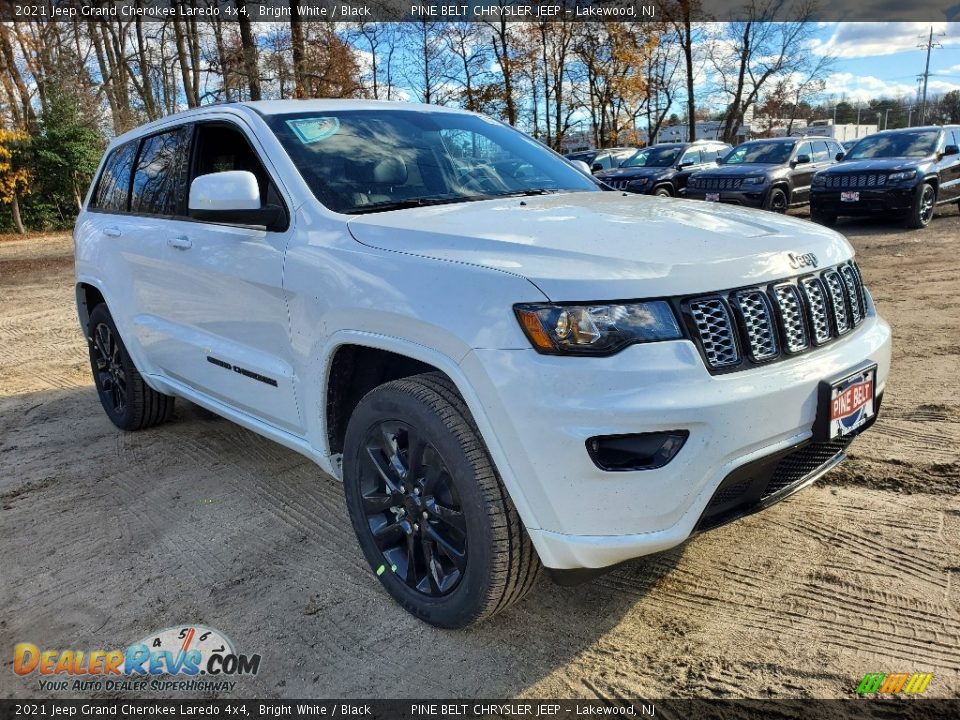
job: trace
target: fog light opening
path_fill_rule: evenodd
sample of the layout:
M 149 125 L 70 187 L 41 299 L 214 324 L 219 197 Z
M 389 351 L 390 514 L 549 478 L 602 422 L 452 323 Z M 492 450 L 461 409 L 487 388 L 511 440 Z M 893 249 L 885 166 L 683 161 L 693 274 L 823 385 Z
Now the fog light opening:
M 689 436 L 689 430 L 673 430 L 672 431 L 592 437 L 586 441 L 587 450 L 595 465 L 604 471 L 632 471 L 657 469 L 666 465 L 677 455 Z

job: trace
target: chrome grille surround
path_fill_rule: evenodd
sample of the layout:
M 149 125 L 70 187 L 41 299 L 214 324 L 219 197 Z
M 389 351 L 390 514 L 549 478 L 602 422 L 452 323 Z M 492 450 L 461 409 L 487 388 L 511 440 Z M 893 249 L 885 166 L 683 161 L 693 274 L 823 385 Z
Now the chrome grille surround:
M 736 303 L 742 318 L 747 340 L 746 346 L 751 359 L 755 362 L 762 362 L 776 357 L 779 353 L 776 325 L 773 321 L 772 312 L 766 294 L 761 290 L 749 290 L 735 293 Z
M 791 354 L 800 352 L 809 346 L 809 342 L 801 298 L 797 287 L 789 284 L 775 286 L 773 292 L 777 308 L 779 312 L 783 333 L 785 350 Z
M 809 277 L 801 280 L 799 284 L 804 293 L 808 308 L 808 317 L 810 318 L 814 341 L 818 346 L 830 340 L 831 332 L 826 299 L 826 292 L 821 281 L 815 277 Z
M 852 317 L 853 324 L 858 325 L 865 318 L 863 301 L 856 271 L 852 265 L 847 265 L 840 268 L 840 273 L 845 283 Z
M 813 273 L 759 287 L 749 287 L 676 301 L 687 322 L 691 337 L 701 350 L 708 369 L 714 373 L 735 371 L 801 353 L 845 335 L 863 322 L 867 314 L 866 293 L 859 270 L 854 263 L 849 262 Z
M 850 323 L 847 308 L 844 287 L 844 283 L 839 274 L 834 268 L 823 272 L 823 279 L 827 288 L 837 333 L 841 335 L 849 331 L 850 327 Z
M 725 303 L 718 297 L 690 302 L 689 306 L 708 365 L 714 368 L 723 368 L 740 362 L 740 357 L 733 332 L 733 325 Z

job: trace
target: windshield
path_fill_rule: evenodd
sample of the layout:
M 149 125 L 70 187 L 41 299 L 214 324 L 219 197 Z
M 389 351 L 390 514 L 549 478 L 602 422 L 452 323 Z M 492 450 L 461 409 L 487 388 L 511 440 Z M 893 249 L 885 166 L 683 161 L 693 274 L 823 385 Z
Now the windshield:
M 934 153 L 939 136 L 939 131 L 933 130 L 910 132 L 900 132 L 888 135 L 874 135 L 863 138 L 850 150 L 845 159 L 850 160 L 873 158 L 916 157 L 925 157 Z
M 668 167 L 673 165 L 680 153 L 681 148 L 675 147 L 651 147 L 639 151 L 621 164 L 621 167 Z
M 746 143 L 735 148 L 722 160 L 722 164 L 731 165 L 751 163 L 764 164 L 781 164 L 787 162 L 796 143 L 773 142 L 769 143 Z
M 506 125 L 481 116 L 456 113 L 380 109 L 336 112 L 315 112 L 268 116 L 266 120 L 316 197 L 327 207 L 341 213 L 363 213 L 433 204 L 463 202 L 509 195 L 537 194 L 564 191 L 602 191 L 596 183 L 533 140 Z

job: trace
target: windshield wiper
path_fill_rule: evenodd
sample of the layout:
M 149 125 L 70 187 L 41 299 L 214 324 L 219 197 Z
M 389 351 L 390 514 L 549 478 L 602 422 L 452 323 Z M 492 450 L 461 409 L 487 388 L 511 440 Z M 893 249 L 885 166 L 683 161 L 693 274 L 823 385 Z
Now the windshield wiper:
M 439 196 L 415 198 L 358 206 L 344 212 L 348 214 L 362 214 L 414 208 L 490 199 L 491 196 L 485 195 L 466 196 L 460 195 L 452 196 Z

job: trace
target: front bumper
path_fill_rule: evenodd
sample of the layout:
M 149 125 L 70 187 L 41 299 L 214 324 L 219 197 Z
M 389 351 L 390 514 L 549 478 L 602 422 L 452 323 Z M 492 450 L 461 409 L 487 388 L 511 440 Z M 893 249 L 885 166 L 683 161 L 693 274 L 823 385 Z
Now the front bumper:
M 811 191 L 810 207 L 812 213 L 842 216 L 875 216 L 905 214 L 912 209 L 916 193 L 916 188 L 876 189 L 853 189 L 860 194 L 857 202 L 841 202 L 841 190 L 819 190 L 815 188 Z
M 869 359 L 877 364 L 877 394 L 882 392 L 889 372 L 891 345 L 889 326 L 872 311 L 860 327 L 844 338 L 791 360 L 739 372 L 710 376 L 692 342 L 680 341 L 633 346 L 610 358 L 541 356 L 532 350 L 473 350 L 461 364 L 478 395 L 509 466 L 499 468 L 510 491 L 523 494 L 523 520 L 545 566 L 556 569 L 599 568 L 679 545 L 693 533 L 720 483 L 735 469 L 809 440 L 817 411 L 819 382 L 836 377 Z M 688 429 L 690 437 L 670 464 L 655 470 L 616 472 L 601 471 L 590 459 L 584 443 L 593 436 Z
M 762 208 L 768 188 L 768 186 L 764 185 L 748 191 L 744 190 L 730 191 L 717 191 L 720 203 L 739 205 L 752 208 Z M 690 199 L 705 200 L 708 192 L 713 193 L 713 191 L 706 191 L 698 189 L 691 189 L 688 187 L 685 192 L 685 197 Z

